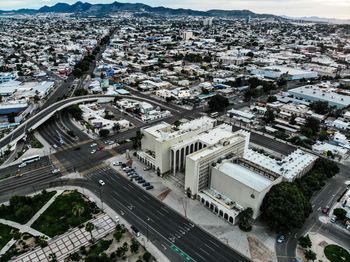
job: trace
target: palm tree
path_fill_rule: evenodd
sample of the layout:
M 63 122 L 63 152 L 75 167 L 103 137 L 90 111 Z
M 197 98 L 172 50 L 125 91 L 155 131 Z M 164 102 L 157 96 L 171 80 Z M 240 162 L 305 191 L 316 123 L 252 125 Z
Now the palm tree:
M 93 239 L 92 232 L 94 228 L 94 224 L 90 222 L 88 222 L 87 224 L 86 222 L 85 229 L 88 233 L 89 231 L 91 236 L 91 242 Z
M 74 215 L 79 217 L 84 213 L 85 209 L 82 205 L 78 204 L 76 204 L 72 209 L 73 216 Z

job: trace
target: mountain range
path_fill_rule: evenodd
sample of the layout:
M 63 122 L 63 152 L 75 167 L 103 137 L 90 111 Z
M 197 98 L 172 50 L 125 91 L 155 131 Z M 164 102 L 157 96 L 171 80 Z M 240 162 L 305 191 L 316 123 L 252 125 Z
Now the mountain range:
M 65 13 L 81 15 L 106 15 L 118 12 L 127 11 L 137 13 L 145 13 L 159 15 L 172 15 L 195 16 L 222 17 L 245 18 L 249 17 L 256 18 L 278 18 L 278 16 L 267 14 L 259 14 L 246 10 L 223 10 L 217 9 L 205 11 L 201 11 L 189 9 L 176 9 L 164 7 L 152 7 L 148 5 L 139 3 L 125 3 L 115 2 L 108 4 L 98 4 L 84 3 L 80 1 L 70 5 L 66 3 L 58 3 L 53 6 L 44 6 L 39 9 L 21 9 L 9 11 L 0 10 L 0 14 L 26 14 L 49 13 Z

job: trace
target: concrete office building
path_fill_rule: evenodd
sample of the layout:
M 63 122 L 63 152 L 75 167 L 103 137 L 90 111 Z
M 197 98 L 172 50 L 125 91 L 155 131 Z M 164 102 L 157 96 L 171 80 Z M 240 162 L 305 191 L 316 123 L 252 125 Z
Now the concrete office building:
M 203 117 L 191 121 L 185 122 L 176 127 L 165 122 L 150 127 L 142 128 L 141 131 L 143 135 L 141 146 L 141 150 L 137 154 L 139 159 L 155 169 L 159 169 L 161 174 L 171 171 L 175 172 L 183 167 L 185 162 L 185 156 L 199 150 L 206 146 L 204 143 L 198 140 L 198 135 L 213 128 L 216 124 L 216 120 L 208 117 Z
M 199 193 L 198 198 L 202 204 L 204 204 L 210 209 L 229 222 L 234 223 L 239 212 L 249 207 L 253 209 L 253 219 L 256 219 L 260 214 L 260 207 L 265 196 L 269 191 L 272 186 L 282 182 L 282 177 L 278 174 L 274 172 L 257 169 L 248 162 L 241 158 L 236 159 L 234 158 L 231 160 L 226 160 L 212 167 L 211 174 L 211 182 L 210 189 L 203 190 Z
M 242 157 L 245 150 L 248 150 L 250 137 L 250 133 L 242 130 L 234 132 L 231 131 L 233 127 L 223 124 L 204 134 L 198 139 L 207 145 L 200 150 L 188 155 L 186 158 L 185 181 L 185 190 L 190 191 L 192 196 L 194 197 L 202 190 L 207 189 L 210 185 L 210 179 L 211 165 L 219 160 L 227 157 L 238 156 Z

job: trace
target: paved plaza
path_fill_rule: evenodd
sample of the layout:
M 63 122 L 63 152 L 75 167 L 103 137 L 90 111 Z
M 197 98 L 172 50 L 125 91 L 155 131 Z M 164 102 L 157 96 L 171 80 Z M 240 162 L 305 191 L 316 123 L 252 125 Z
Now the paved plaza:
M 48 242 L 48 246 L 43 248 L 39 247 L 16 258 L 14 261 L 19 262 L 50 262 L 50 254 L 55 254 L 58 261 L 62 261 L 72 253 L 78 250 L 82 246 L 90 246 L 91 234 L 84 229 L 86 228 L 75 228 L 65 234 L 60 236 L 57 239 L 53 239 Z M 116 223 L 106 214 L 103 214 L 91 221 L 95 227 L 92 233 L 93 238 L 96 240 L 101 238 L 114 231 Z

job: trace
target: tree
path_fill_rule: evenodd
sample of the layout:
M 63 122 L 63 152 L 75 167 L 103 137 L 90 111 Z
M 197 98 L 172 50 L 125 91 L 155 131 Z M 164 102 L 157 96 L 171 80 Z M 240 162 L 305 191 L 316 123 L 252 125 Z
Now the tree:
M 264 196 L 263 202 L 261 206 L 262 216 L 267 223 L 270 228 L 278 232 L 286 232 L 294 228 L 298 228 L 302 226 L 305 220 L 311 212 L 311 205 L 300 190 L 296 184 L 287 182 L 283 182 L 279 184 L 272 187 L 268 193 Z
M 114 129 L 112 130 L 118 133 L 120 131 L 121 127 L 119 123 L 118 122 L 114 124 L 112 129 Z
M 114 234 L 115 235 L 113 235 L 116 241 L 119 242 L 123 235 L 123 232 L 121 230 L 117 230 Z
M 32 212 L 33 211 L 31 206 L 27 205 L 23 205 L 21 206 L 17 206 L 17 209 L 15 213 L 15 216 L 19 218 L 24 217 L 28 217 Z
M 270 109 L 269 109 L 265 112 L 264 116 L 264 120 L 266 123 L 267 124 L 268 124 L 274 121 L 275 117 L 274 111 Z
M 142 259 L 143 258 L 146 262 L 149 262 L 151 258 L 152 257 L 150 253 L 146 251 L 143 255 Z
M 85 209 L 81 204 L 76 204 L 72 209 L 72 214 L 79 217 L 84 213 Z
M 88 91 L 87 90 L 83 88 L 78 88 L 80 89 L 76 89 L 74 93 L 75 96 L 84 96 L 88 94 Z
M 251 230 L 252 229 L 251 220 L 253 215 L 253 211 L 252 208 L 246 208 L 246 209 L 240 212 L 238 216 L 239 221 L 238 223 L 241 230 L 246 232 Z
M 315 135 L 319 132 L 320 126 L 320 121 L 315 118 L 311 117 L 308 117 L 306 120 L 306 122 L 304 126 L 305 128 L 309 128 L 312 132 L 313 137 Z
M 347 211 L 345 209 L 341 208 L 337 208 L 335 209 L 334 209 L 333 213 L 339 220 L 344 221 L 346 217 Z
M 16 114 L 13 112 L 12 112 L 8 114 L 7 119 L 8 117 L 8 122 L 11 123 L 15 123 L 15 118 Z
M 110 131 L 107 129 L 100 129 L 99 134 L 100 137 L 107 137 L 109 135 Z
M 316 258 L 316 253 L 311 250 L 305 250 L 304 253 L 305 257 L 307 260 L 308 261 L 315 261 L 317 257 Z
M 73 75 L 76 77 L 81 77 L 83 75 L 83 71 L 79 68 L 75 68 L 73 71 Z
M 52 262 L 56 262 L 57 261 L 57 257 L 55 253 L 50 253 L 49 256 L 49 261 Z
M 311 248 L 312 244 L 311 240 L 310 239 L 308 234 L 305 236 L 303 236 L 299 238 L 298 242 L 301 247 L 305 249 L 307 248 Z
M 177 99 L 176 98 L 172 96 L 168 96 L 170 97 L 166 97 L 165 101 L 166 99 L 166 103 L 167 101 L 168 103 L 173 101 Z
M 140 245 L 138 241 L 134 238 L 132 238 L 131 241 L 130 249 L 132 253 L 134 253 L 138 252 L 139 247 Z
M 220 111 L 226 108 L 229 104 L 229 100 L 227 98 L 217 94 L 216 96 L 211 97 L 208 103 L 210 110 L 216 110 Z
M 327 101 L 322 101 L 318 100 L 320 101 L 315 101 L 310 104 L 309 106 L 315 113 L 323 115 L 329 113 L 330 109 Z
M 89 222 L 87 222 L 85 226 L 85 230 L 90 233 L 91 239 L 92 241 L 93 239 L 93 237 L 92 232 L 94 228 L 95 227 L 93 223 Z
M 82 116 L 83 112 L 80 108 L 79 105 L 73 105 L 68 108 L 67 109 L 67 110 L 72 116 L 74 118 L 77 120 L 82 120 Z
M 268 103 L 276 102 L 277 101 L 277 97 L 275 96 L 269 96 L 267 100 Z

